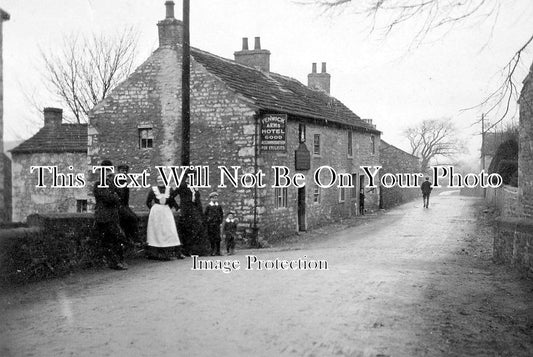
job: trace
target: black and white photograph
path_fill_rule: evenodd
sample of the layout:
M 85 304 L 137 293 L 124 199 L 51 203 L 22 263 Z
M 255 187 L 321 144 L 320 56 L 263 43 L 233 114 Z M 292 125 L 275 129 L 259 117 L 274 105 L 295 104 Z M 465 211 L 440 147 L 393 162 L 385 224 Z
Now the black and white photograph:
M 533 356 L 533 13 L 531 0 L 70 0 L 0 0 L 0 356 L 298 356 L 302 357 Z

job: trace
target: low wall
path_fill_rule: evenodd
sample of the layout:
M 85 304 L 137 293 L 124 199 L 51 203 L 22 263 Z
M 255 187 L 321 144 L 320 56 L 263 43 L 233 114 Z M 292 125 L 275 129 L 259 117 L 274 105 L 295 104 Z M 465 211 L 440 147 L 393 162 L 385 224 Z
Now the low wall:
M 507 185 L 505 185 L 498 188 L 486 188 L 486 201 L 490 204 L 498 208 L 502 217 L 520 216 L 520 212 L 518 200 L 518 189 L 519 188 Z
M 494 241 L 493 258 L 495 262 L 509 264 L 528 274 L 529 276 L 533 276 L 533 220 L 531 219 L 512 217 L 498 217 L 496 220 L 497 223 Z
M 421 192 L 419 188 L 400 188 L 396 187 L 390 188 L 381 187 L 381 208 L 388 209 L 410 201 L 412 201 L 418 198 L 422 202 L 422 196 Z
M 93 214 L 66 214 L 53 214 L 31 215 L 27 220 L 28 227 L 23 227 L 0 230 L 0 281 L 12 283 L 23 283 L 53 277 L 61 276 L 77 270 L 103 265 L 100 243 L 94 233 L 94 221 Z M 146 225 L 149 213 L 140 213 L 139 218 L 139 242 L 144 242 L 146 238 Z

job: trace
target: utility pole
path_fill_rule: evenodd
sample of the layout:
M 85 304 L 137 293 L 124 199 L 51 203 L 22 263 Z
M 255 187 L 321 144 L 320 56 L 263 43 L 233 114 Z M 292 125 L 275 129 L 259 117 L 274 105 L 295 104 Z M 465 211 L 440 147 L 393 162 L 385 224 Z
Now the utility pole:
M 182 58 L 182 141 L 181 164 L 183 166 L 190 166 L 190 44 L 189 21 L 189 0 L 183 0 L 183 35 Z

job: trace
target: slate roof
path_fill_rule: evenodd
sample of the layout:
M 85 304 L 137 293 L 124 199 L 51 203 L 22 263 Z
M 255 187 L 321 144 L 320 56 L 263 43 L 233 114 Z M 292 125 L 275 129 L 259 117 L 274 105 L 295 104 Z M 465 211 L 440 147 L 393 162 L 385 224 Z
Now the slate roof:
M 191 48 L 191 56 L 211 73 L 217 76 L 230 88 L 253 102 L 259 109 L 284 113 L 341 124 L 348 125 L 360 130 L 380 134 L 373 126 L 366 123 L 337 99 L 324 92 L 311 89 L 294 79 L 271 72 L 265 72 L 239 64 L 235 62 L 195 48 Z
M 390 148 L 403 152 L 404 154 L 412 156 L 413 158 L 420 159 L 418 156 L 414 155 L 403 150 L 393 145 L 388 143 L 382 139 L 380 139 L 380 149 L 385 150 L 389 149 Z
M 87 124 L 62 124 L 58 125 L 46 125 L 42 128 L 33 136 L 10 151 L 15 154 L 22 153 L 64 153 L 87 152 L 88 141 L 87 140 Z

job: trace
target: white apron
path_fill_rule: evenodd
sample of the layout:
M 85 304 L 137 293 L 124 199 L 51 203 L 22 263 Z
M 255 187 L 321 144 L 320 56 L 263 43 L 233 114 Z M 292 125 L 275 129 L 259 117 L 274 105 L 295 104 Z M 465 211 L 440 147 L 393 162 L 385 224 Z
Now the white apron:
M 169 206 L 164 204 L 155 203 L 151 208 L 148 220 L 147 231 L 147 245 L 154 247 L 172 247 L 181 245 L 178 235 L 173 214 Z M 160 193 L 157 187 L 152 188 L 156 196 L 156 202 L 160 202 L 165 203 L 169 196 L 169 187 L 167 187 L 164 194 Z

